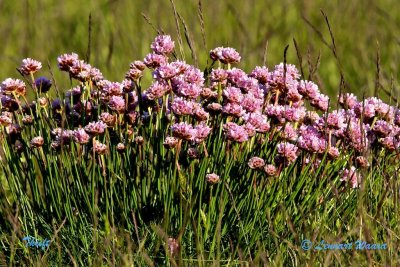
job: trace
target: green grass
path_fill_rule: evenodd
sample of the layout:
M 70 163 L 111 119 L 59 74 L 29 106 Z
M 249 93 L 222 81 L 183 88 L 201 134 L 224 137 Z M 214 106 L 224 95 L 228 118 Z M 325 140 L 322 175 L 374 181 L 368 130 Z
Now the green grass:
M 349 157 L 327 162 L 319 168 L 301 164 L 301 158 L 278 177 L 272 178 L 243 166 L 252 155 L 272 160 L 276 152 L 271 145 L 233 145 L 229 148 L 217 138 L 207 141 L 208 158 L 188 162 L 179 172 L 174 161 L 175 152 L 164 150 L 165 122 L 158 117 L 159 128 L 139 126 L 136 131 L 146 139 L 143 147 L 131 142 L 125 155 L 110 150 L 110 156 L 95 159 L 76 156 L 80 147 L 72 145 L 66 153 L 45 153 L 45 161 L 39 151 L 25 147 L 23 156 L 10 151 L 11 144 L 2 139 L 2 181 L 0 189 L 0 265 L 20 266 L 39 265 L 61 266 L 68 265 L 110 266 L 153 265 L 208 266 L 212 265 L 249 266 L 269 265 L 274 266 L 395 266 L 400 264 L 399 189 L 397 155 L 371 153 L 370 158 L 375 163 L 363 173 L 364 179 L 359 190 L 345 189 L 339 180 L 339 173 L 348 163 Z M 379 50 L 380 88 L 378 94 L 386 100 L 385 90 L 397 96 L 398 50 L 398 9 L 395 1 L 382 1 L 378 4 L 355 1 L 345 4 L 332 1 L 234 1 L 202 2 L 205 36 L 205 45 L 202 36 L 197 1 L 176 1 L 176 7 L 188 29 L 196 57 L 192 59 L 181 22 L 185 58 L 188 63 L 197 63 L 200 69 L 207 67 L 209 50 L 217 46 L 227 45 L 237 48 L 244 60 L 239 66 L 248 71 L 257 65 L 263 65 L 265 51 L 267 46 L 266 63 L 270 68 L 283 60 L 284 47 L 289 43 L 287 62 L 299 65 L 293 38 L 297 41 L 306 77 L 311 73 L 310 68 L 318 61 L 318 68 L 311 79 L 318 82 L 322 91 L 333 96 L 337 95 L 340 85 L 339 59 L 349 92 L 369 96 L 374 93 L 377 73 L 376 58 Z M 84 59 L 88 45 L 88 14 L 92 14 L 90 63 L 101 69 L 108 79 L 121 81 L 131 61 L 142 58 L 150 51 L 149 44 L 157 33 L 141 14 L 145 14 L 154 26 L 177 39 L 174 13 L 170 1 L 69 1 L 65 3 L 47 0 L 41 1 L 2 2 L 1 31 L 2 77 L 19 77 L 16 68 L 25 57 L 49 61 L 61 90 L 70 89 L 68 76 L 56 70 L 56 57 L 63 53 L 76 52 Z M 305 251 L 299 246 L 304 238 L 316 243 L 323 239 L 328 243 L 344 243 L 362 240 L 371 243 L 387 243 L 388 250 Z M 42 133 L 46 141 L 50 139 L 50 129 L 56 127 L 51 122 L 39 121 L 31 132 L 24 132 L 24 141 Z M 25 247 L 21 239 L 27 235 L 52 240 L 47 251 Z M 337 48 L 337 59 L 324 41 L 331 45 L 331 37 L 320 8 L 328 15 Z M 212 187 L 204 181 L 205 173 L 219 170 L 223 181 Z M 169 237 L 177 238 L 182 247 L 177 255 L 168 255 L 167 242 Z M 304 20 L 303 15 L 317 30 L 312 29 Z M 110 132 L 103 138 L 111 143 Z M 322 40 L 315 31 L 322 32 Z

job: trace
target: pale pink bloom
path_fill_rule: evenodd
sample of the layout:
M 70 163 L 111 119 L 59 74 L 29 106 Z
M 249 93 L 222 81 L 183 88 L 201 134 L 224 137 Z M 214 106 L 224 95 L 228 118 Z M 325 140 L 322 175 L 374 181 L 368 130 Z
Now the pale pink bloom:
M 260 67 L 261 66 L 256 66 L 254 70 L 253 70 L 249 76 L 254 78 L 258 80 L 259 82 L 263 84 L 267 83 L 268 79 L 268 73 L 269 75 L 268 68 L 264 66 Z
M 92 67 L 89 72 L 90 79 L 95 82 L 97 82 L 104 79 L 103 75 L 100 70 L 94 67 Z
M 215 91 L 212 91 L 210 88 L 206 87 L 204 88 L 202 88 L 201 94 L 200 94 L 202 98 L 207 99 L 205 100 L 216 99 L 218 95 L 219 94 Z
M 264 166 L 264 170 L 268 176 L 275 176 L 277 173 L 276 167 L 275 166 L 271 164 L 268 164 Z
M 195 84 L 183 82 L 178 85 L 174 87 L 174 91 L 177 95 L 193 99 L 195 99 L 199 96 L 202 91 L 202 87 L 196 84 Z
M 97 122 L 90 122 L 87 126 L 86 124 L 85 128 L 84 128 L 86 132 L 90 134 L 95 135 L 103 134 L 107 126 L 104 122 L 100 121 Z
M 320 94 L 318 86 L 314 83 L 310 81 L 302 80 L 299 82 L 298 91 L 301 95 L 302 95 L 307 99 L 314 99 Z
M 210 55 L 211 59 L 216 60 L 218 60 L 225 64 L 232 64 L 239 63 L 241 59 L 241 58 L 238 52 L 233 48 L 228 47 L 226 48 L 222 47 L 218 47 L 210 51 Z
M 175 45 L 173 40 L 172 42 L 171 36 L 167 35 L 160 35 L 156 37 L 154 41 L 151 45 L 151 49 L 152 49 L 154 53 L 161 54 L 169 54 L 173 52 Z
M 338 148 L 334 147 L 330 147 L 328 151 L 328 155 L 332 158 L 335 159 L 339 157 L 339 152 Z
M 264 167 L 265 163 L 265 162 L 262 158 L 258 157 L 252 157 L 248 162 L 248 166 L 252 169 L 260 169 Z
M 149 68 L 156 68 L 167 63 L 167 58 L 163 55 L 158 54 L 154 53 L 150 53 L 144 58 L 143 63 Z
M 106 153 L 108 149 L 107 145 L 103 144 L 97 140 L 95 140 L 93 146 L 93 150 L 96 154 L 101 155 L 105 154 Z
M 261 109 L 263 104 L 263 100 L 255 97 L 252 93 L 249 93 L 245 94 L 242 101 L 241 102 L 241 108 L 242 106 L 244 110 L 248 112 L 261 112 Z
M 156 69 L 153 73 L 153 78 L 156 79 L 162 79 L 167 80 L 172 78 L 179 74 L 180 74 L 180 70 L 175 67 L 172 63 L 167 63 L 169 64 L 162 65 Z
M 72 134 L 73 139 L 76 143 L 83 144 L 87 144 L 89 141 L 90 140 L 90 136 L 88 135 L 84 129 L 80 128 L 81 129 L 75 130 Z
M 72 67 L 76 61 L 80 60 L 79 59 L 78 55 L 76 53 L 72 53 L 70 54 L 64 54 L 60 56 L 57 58 L 58 64 L 59 69 L 63 71 L 70 71 L 70 67 Z
M 335 110 L 327 115 L 326 123 L 329 128 L 336 129 L 342 129 L 346 127 L 347 126 L 346 121 L 345 115 L 343 111 L 344 110 L 338 111 L 339 110 Z
M 224 105 L 222 110 L 225 114 L 237 117 L 240 117 L 245 114 L 245 112 L 242 107 L 241 105 L 234 103 L 226 103 L 228 104 Z
M 75 60 L 69 70 L 69 72 L 73 78 L 77 79 L 81 81 L 85 81 L 90 79 L 91 65 L 82 60 Z
M 228 78 L 228 82 L 230 82 L 232 86 L 236 86 L 239 87 L 238 84 L 242 81 L 248 78 L 247 74 L 242 70 L 238 68 L 233 68 L 231 69 L 226 71 L 227 75 L 228 75 L 227 80 Z
M 195 107 L 193 115 L 196 120 L 201 121 L 205 121 L 209 119 L 209 113 L 204 110 L 200 105 L 196 105 L 196 107 Z
M 278 154 L 280 154 L 288 163 L 292 163 L 293 162 L 297 159 L 298 155 L 297 156 L 298 148 L 298 147 L 290 143 L 284 142 L 283 143 L 279 143 L 277 146 Z
M 222 110 L 222 106 L 218 103 L 211 103 L 207 105 L 206 108 L 208 111 L 213 112 L 220 112 Z
M 317 108 L 322 111 L 327 111 L 328 109 L 329 101 L 329 97 L 326 95 L 322 94 L 318 94 L 314 97 L 316 98 L 311 99 L 311 104 L 312 106 Z
M 234 103 L 235 103 L 239 104 L 243 99 L 243 95 L 240 89 L 235 87 L 228 87 L 223 90 L 223 95 L 227 101 Z
M 268 132 L 270 128 L 270 124 L 269 124 L 267 116 L 264 115 L 259 113 L 248 113 L 243 116 L 244 121 L 251 124 L 255 127 L 256 131 L 262 133 Z
M 168 92 L 170 91 L 170 89 L 169 85 L 165 82 L 157 81 L 155 81 L 149 88 L 145 93 L 148 99 L 153 100 L 155 100 L 163 96 Z
M 44 142 L 44 141 L 43 137 L 39 136 L 35 137 L 30 141 L 30 143 L 31 147 L 37 148 L 43 146 Z
M 185 140 L 193 140 L 196 138 L 196 134 L 197 132 L 193 127 L 192 125 L 185 122 L 179 122 L 181 123 L 176 123 L 171 126 L 172 132 L 175 138 L 176 137 Z
M 295 130 L 291 124 L 285 124 L 284 126 L 280 126 L 277 128 L 281 135 L 281 136 L 284 140 L 295 141 L 298 137 L 296 130 Z
M 236 141 L 237 142 L 241 143 L 248 140 L 248 134 L 244 127 L 240 126 L 235 123 L 231 122 L 227 122 L 223 127 L 224 127 L 225 134 L 228 140 Z
M 284 116 L 288 121 L 293 122 L 297 122 L 303 120 L 306 114 L 306 109 L 303 107 L 296 108 L 292 107 L 286 106 L 284 110 Z
M 345 108 L 349 109 L 353 109 L 358 103 L 357 98 L 354 94 L 350 93 L 347 93 L 340 95 L 338 98 L 339 103 Z
M 194 110 L 194 102 L 185 100 L 185 99 L 180 97 L 176 97 L 172 103 L 171 106 L 172 111 L 177 115 L 192 115 Z
M 28 75 L 32 74 L 36 72 L 42 68 L 42 66 L 41 62 L 38 61 L 30 58 L 25 58 L 27 59 L 23 59 L 22 62 L 21 66 L 19 67 L 19 71 L 24 75 Z
M 197 143 L 200 143 L 205 140 L 210 133 L 211 132 L 211 128 L 204 123 L 199 123 L 201 124 L 196 125 L 194 129 L 196 132 L 194 141 Z
M 378 136 L 383 137 L 388 136 L 391 132 L 393 128 L 394 127 L 387 122 L 383 120 L 379 120 L 377 121 L 376 121 L 372 129 Z
M 243 125 L 243 127 L 246 131 L 249 137 L 252 137 L 256 135 L 256 129 L 252 124 L 248 123 L 247 123 Z
M 163 144 L 166 148 L 173 148 L 177 145 L 179 140 L 177 138 L 168 136 L 165 139 L 165 140 Z
M 206 175 L 206 179 L 208 183 L 213 184 L 217 184 L 219 182 L 220 178 L 217 174 L 213 173 L 210 173 Z
M 226 82 L 227 78 L 228 78 L 228 74 L 226 70 L 219 68 L 212 70 L 209 77 L 212 82 Z
M 359 187 L 359 183 L 361 182 L 362 178 L 363 177 L 359 174 L 354 166 L 353 166 L 349 169 L 345 169 L 342 174 L 340 181 L 349 182 L 351 187 L 354 189 Z
M 205 81 L 203 76 L 203 72 L 197 68 L 194 67 L 189 65 L 188 67 L 183 74 L 183 79 L 186 83 L 195 84 L 199 86 L 203 86 Z
M 19 96 L 18 95 L 24 96 L 26 93 L 26 87 L 25 83 L 21 80 L 17 79 L 8 78 L 2 82 L 0 87 L 1 91 L 2 94 L 11 95 L 15 94 L 15 95 Z
M 110 100 L 108 104 L 109 108 L 119 113 L 124 113 L 125 109 L 125 101 L 123 97 L 119 96 L 111 96 Z

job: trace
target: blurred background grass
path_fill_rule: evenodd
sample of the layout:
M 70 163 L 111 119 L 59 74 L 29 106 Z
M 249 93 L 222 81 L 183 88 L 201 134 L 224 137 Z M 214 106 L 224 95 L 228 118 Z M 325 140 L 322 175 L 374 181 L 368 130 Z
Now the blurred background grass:
M 397 85 L 398 63 L 400 54 L 399 35 L 400 15 L 398 2 L 393 0 L 372 1 L 356 0 L 348 2 L 338 1 L 292 1 L 250 0 L 246 1 L 230 0 L 216 1 L 202 0 L 202 6 L 206 37 L 205 48 L 202 39 L 197 0 L 175 0 L 176 9 L 187 25 L 201 69 L 205 68 L 209 50 L 218 46 L 231 46 L 236 48 L 242 56 L 241 67 L 248 71 L 257 65 L 262 65 L 265 48 L 268 42 L 267 65 L 270 67 L 282 61 L 284 48 L 289 43 L 288 62 L 299 65 L 293 40 L 295 38 L 303 58 L 303 66 L 308 74 L 308 57 L 314 65 L 320 54 L 320 65 L 314 79 L 319 80 L 322 91 L 336 97 L 340 82 L 340 75 L 335 57 L 318 35 L 306 21 L 308 20 L 330 45 L 331 43 L 328 29 L 320 10 L 321 8 L 328 16 L 336 42 L 338 56 L 341 62 L 349 90 L 360 96 L 364 93 L 368 96 L 373 95 L 376 73 L 376 53 L 380 46 L 380 68 L 382 85 L 390 91 L 390 80 L 393 75 L 395 89 Z M 177 34 L 174 15 L 171 2 L 167 0 L 109 0 L 85 1 L 25 0 L 23 1 L 0 1 L 1 16 L 0 21 L 0 52 L 2 66 L 0 79 L 20 76 L 15 69 L 26 56 L 45 62 L 49 60 L 53 68 L 56 68 L 56 59 L 59 54 L 75 52 L 85 59 L 88 45 L 88 16 L 92 14 L 91 58 L 89 63 L 101 69 L 108 80 L 121 80 L 131 61 L 143 58 L 150 50 L 149 45 L 157 33 L 146 21 L 141 14 L 146 15 L 154 26 L 173 36 L 177 42 Z M 67 81 L 68 77 L 55 70 L 56 79 Z M 64 90 L 69 82 L 59 82 L 59 86 Z M 182 37 L 186 45 L 183 27 L 181 22 Z M 187 62 L 194 63 L 191 58 L 186 58 Z

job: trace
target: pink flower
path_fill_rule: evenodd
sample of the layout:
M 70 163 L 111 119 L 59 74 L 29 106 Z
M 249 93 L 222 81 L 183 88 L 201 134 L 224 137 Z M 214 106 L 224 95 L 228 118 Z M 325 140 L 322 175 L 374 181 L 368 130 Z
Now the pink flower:
M 194 102 L 190 101 L 186 101 L 185 99 L 178 97 L 176 98 L 175 98 L 171 106 L 172 111 L 177 115 L 192 115 L 193 113 L 194 106 Z
M 211 132 L 211 128 L 206 125 L 205 123 L 201 123 L 197 125 L 196 125 L 194 129 L 196 132 L 194 141 L 197 143 L 200 143 L 204 141 L 210 133 Z
M 227 104 L 223 106 L 223 110 L 222 110 L 225 114 L 237 117 L 240 117 L 245 114 L 245 112 L 242 107 L 241 105 L 234 103 L 227 103 Z
M 267 83 L 268 79 L 268 75 L 269 73 L 267 67 L 263 66 L 262 67 L 258 66 L 256 66 L 254 70 L 253 70 L 249 76 L 254 78 L 258 80 L 261 84 L 263 84 Z
M 242 101 L 241 102 L 241 106 L 248 112 L 261 112 L 261 108 L 263 104 L 263 100 L 255 97 L 252 93 L 249 93 L 245 94 Z
M 58 60 L 58 66 L 60 70 L 69 72 L 70 68 L 71 67 L 73 66 L 75 62 L 79 60 L 79 58 L 77 54 L 76 53 L 73 53 L 69 54 L 64 54 L 58 57 L 57 62 Z
M 181 123 L 176 123 L 171 126 L 172 132 L 175 138 L 176 137 L 185 140 L 189 141 L 190 140 L 194 140 L 196 137 L 196 131 L 191 124 L 187 124 L 186 122 L 179 122 Z
M 297 122 L 303 120 L 306 114 L 306 109 L 303 107 L 296 108 L 292 107 L 286 106 L 284 110 L 284 116 L 288 121 L 293 122 Z
M 24 82 L 18 79 L 7 78 L 7 79 L 2 82 L 0 87 L 1 91 L 2 94 L 11 95 L 16 94 L 17 96 L 20 95 L 22 96 L 26 94 L 26 87 Z
M 43 137 L 39 136 L 35 137 L 31 140 L 30 144 L 31 146 L 32 147 L 37 148 L 43 146 L 44 142 L 44 141 Z
M 277 146 L 278 154 L 280 154 L 289 164 L 295 161 L 296 160 L 298 155 L 297 156 L 298 147 L 290 143 L 284 142 L 283 143 L 279 143 Z
M 24 75 L 28 75 L 32 74 L 36 72 L 42 68 L 42 65 L 40 61 L 34 60 L 30 58 L 25 58 L 27 59 L 23 59 L 22 62 L 21 66 L 19 67 L 19 71 Z
M 251 169 L 260 169 L 264 167 L 265 163 L 263 159 L 259 157 L 253 157 L 249 160 L 248 165 Z
M 234 103 L 235 103 L 239 104 L 243 99 L 243 94 L 242 94 L 240 89 L 235 87 L 228 87 L 223 90 L 223 95 L 227 101 Z
M 214 61 L 218 60 L 225 64 L 232 64 L 239 63 L 241 59 L 241 58 L 238 52 L 233 48 L 227 47 L 229 48 L 220 47 L 218 47 L 210 51 L 210 55 L 211 59 L 216 60 Z
M 212 70 L 209 77 L 212 82 L 226 82 L 226 80 L 228 76 L 228 74 L 226 70 L 219 68 Z
M 107 126 L 104 122 L 100 121 L 96 122 L 91 122 L 87 125 L 85 126 L 84 130 L 90 134 L 95 135 L 103 134 Z
M 208 183 L 213 184 L 217 184 L 219 182 L 220 178 L 217 174 L 213 173 L 210 173 L 206 175 L 206 179 Z
M 329 97 L 323 94 L 318 94 L 314 97 L 316 98 L 311 99 L 311 104 L 312 106 L 317 108 L 322 111 L 327 111 L 328 109 L 329 101 Z
M 275 166 L 271 164 L 268 164 L 264 166 L 264 170 L 268 176 L 275 176 L 277 173 L 276 167 Z
M 156 68 L 167 63 L 167 58 L 163 55 L 158 54 L 154 53 L 150 53 L 144 58 L 143 63 L 149 68 Z
M 153 100 L 160 98 L 168 92 L 170 91 L 170 87 L 169 86 L 166 82 L 156 81 L 155 81 L 146 92 L 145 92 L 148 99 Z
M 263 115 L 259 113 L 248 113 L 243 116 L 244 121 L 253 125 L 254 126 L 256 131 L 262 133 L 268 132 L 270 128 L 270 125 L 268 121 L 267 116 Z
M 358 103 L 357 98 L 354 94 L 350 93 L 347 93 L 340 95 L 338 98 L 339 103 L 345 108 L 349 109 L 353 109 Z
M 151 45 L 151 49 L 152 49 L 154 53 L 159 54 L 169 54 L 173 52 L 175 45 L 171 38 L 171 36 L 167 35 L 160 35 L 156 37 L 154 41 Z
M 302 95 L 307 99 L 314 99 L 320 94 L 318 86 L 314 83 L 310 81 L 302 80 L 301 80 L 298 87 L 298 92 Z
M 163 144 L 166 148 L 173 148 L 177 145 L 179 140 L 177 138 L 173 137 L 167 136 Z
M 93 146 L 93 150 L 96 154 L 101 155 L 105 154 L 107 152 L 108 148 L 106 145 L 101 143 L 97 140 L 95 140 Z
M 84 129 L 80 128 L 80 129 L 74 131 L 72 134 L 74 141 L 80 144 L 87 144 L 89 142 L 90 138 L 90 137 L 86 132 Z
M 227 122 L 223 127 L 224 127 L 225 134 L 228 140 L 236 141 L 237 142 L 241 143 L 248 140 L 248 134 L 244 127 L 240 126 L 235 123 L 231 122 Z
M 358 174 L 356 169 L 353 165 L 350 169 L 345 169 L 342 174 L 340 181 L 349 182 L 350 182 L 350 184 L 353 189 L 359 187 L 359 183 L 361 182 L 362 178 L 363 177 L 359 174 Z
M 108 104 L 109 108 L 119 113 L 124 113 L 125 109 L 125 99 L 120 96 L 112 96 Z

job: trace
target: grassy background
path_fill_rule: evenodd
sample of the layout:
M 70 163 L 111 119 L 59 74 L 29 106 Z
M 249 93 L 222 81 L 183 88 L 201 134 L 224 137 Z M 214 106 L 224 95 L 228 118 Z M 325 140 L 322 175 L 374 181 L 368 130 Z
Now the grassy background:
M 306 21 L 310 22 L 326 41 L 331 44 L 329 33 L 320 9 L 324 10 L 329 18 L 336 43 L 338 56 L 341 62 L 349 90 L 361 96 L 365 92 L 367 96 L 373 94 L 376 72 L 376 56 L 379 46 L 381 77 L 382 85 L 389 90 L 391 75 L 396 80 L 399 68 L 397 63 L 400 55 L 399 44 L 399 30 L 397 26 L 400 22 L 396 1 L 387 0 L 379 1 L 365 1 L 357 0 L 344 4 L 339 1 L 259 1 L 255 0 L 243 1 L 202 1 L 205 35 L 205 45 L 203 41 L 198 13 L 198 1 L 175 1 L 176 9 L 183 19 L 194 42 L 194 47 L 199 63 L 200 68 L 204 68 L 209 50 L 217 46 L 232 46 L 238 49 L 243 59 L 240 66 L 249 71 L 256 65 L 262 65 L 265 48 L 268 42 L 267 66 L 272 66 L 282 61 L 284 47 L 289 43 L 288 61 L 298 64 L 293 38 L 297 40 L 300 52 L 303 57 L 303 66 L 307 70 L 308 61 L 315 63 L 320 54 L 320 64 L 317 74 L 322 90 L 332 96 L 337 94 L 340 78 L 336 59 L 317 33 Z M 2 78 L 19 75 L 15 70 L 22 58 L 30 57 L 46 62 L 47 58 L 55 68 L 58 54 L 74 51 L 85 58 L 88 45 L 88 15 L 92 14 L 91 58 L 90 63 L 101 69 L 109 80 L 122 80 L 124 72 L 128 69 L 129 63 L 136 59 L 142 59 L 149 51 L 148 45 L 157 33 L 146 21 L 141 14 L 146 15 L 154 26 L 173 36 L 177 40 L 175 19 L 170 1 L 141 0 L 97 1 L 67 1 L 63 2 L 51 0 L 31 1 L 15 1 L 0 1 L 0 7 L 3 14 L 0 19 L 2 41 L 0 45 L 0 58 L 2 62 Z M 56 72 L 56 78 L 67 79 L 65 75 Z M 190 63 L 194 63 L 191 58 L 186 58 Z

